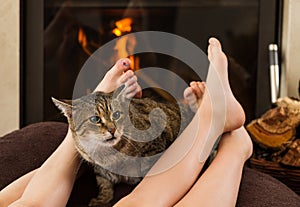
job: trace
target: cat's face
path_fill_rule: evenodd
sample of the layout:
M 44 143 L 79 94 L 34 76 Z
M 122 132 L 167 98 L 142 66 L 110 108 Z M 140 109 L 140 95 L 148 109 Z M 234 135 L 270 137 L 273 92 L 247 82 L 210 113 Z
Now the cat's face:
M 90 160 L 95 160 L 99 159 L 98 156 L 106 156 L 114 153 L 114 146 L 120 141 L 123 133 L 122 127 L 116 127 L 116 123 L 121 123 L 126 115 L 122 108 L 122 104 L 120 104 L 117 98 L 113 98 L 112 94 L 108 94 L 97 92 L 75 100 L 71 103 L 67 101 L 59 101 L 55 99 L 53 101 L 59 109 L 61 109 L 67 118 L 75 140 L 78 149 L 85 159 Z

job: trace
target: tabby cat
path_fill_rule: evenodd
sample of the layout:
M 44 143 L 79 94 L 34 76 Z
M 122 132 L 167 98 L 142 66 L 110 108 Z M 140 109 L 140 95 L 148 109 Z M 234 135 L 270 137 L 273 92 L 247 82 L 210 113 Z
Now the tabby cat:
M 113 190 L 114 184 L 121 182 L 132 184 L 137 184 L 148 171 L 164 150 L 174 141 L 182 130 L 190 121 L 194 113 L 187 106 L 183 104 L 159 102 L 149 98 L 136 98 L 128 99 L 123 95 L 126 89 L 123 84 L 123 87 L 118 88 L 115 93 L 111 93 L 95 92 L 77 99 L 70 101 L 53 99 L 54 103 L 64 114 L 67 118 L 76 144 L 76 148 L 84 159 L 93 165 L 99 187 L 99 195 L 91 200 L 90 206 L 96 206 L 100 204 L 107 203 L 111 201 L 113 197 Z

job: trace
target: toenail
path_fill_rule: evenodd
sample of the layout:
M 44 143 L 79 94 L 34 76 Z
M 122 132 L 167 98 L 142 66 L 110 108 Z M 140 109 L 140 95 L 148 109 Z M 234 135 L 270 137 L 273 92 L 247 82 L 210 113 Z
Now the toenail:
M 123 61 L 122 65 L 123 63 L 123 65 L 128 67 L 129 65 L 130 64 L 125 61 Z

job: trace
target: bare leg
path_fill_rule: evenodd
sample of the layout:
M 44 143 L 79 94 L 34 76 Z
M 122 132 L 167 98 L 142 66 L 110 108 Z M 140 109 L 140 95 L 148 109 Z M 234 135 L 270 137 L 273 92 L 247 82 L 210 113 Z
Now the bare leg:
M 190 207 L 202 205 L 208 207 L 222 206 L 223 207 L 233 207 L 236 203 L 244 162 L 249 158 L 252 153 L 252 145 L 251 140 L 244 127 L 238 129 L 224 134 L 219 144 L 218 152 L 215 158 L 209 167 L 197 181 L 192 188 L 184 197 L 180 202 L 175 205 L 177 207 Z
M 224 132 L 232 131 L 233 130 L 239 128 L 240 123 L 244 123 L 245 119 L 245 115 L 243 110 L 241 106 L 237 101 L 234 96 L 231 90 L 228 77 L 228 61 L 226 56 L 222 50 L 220 42 L 216 39 L 214 38 L 209 39 L 208 56 L 210 62 L 218 73 L 219 77 L 220 78 L 223 85 L 223 89 L 225 93 L 226 101 L 226 118 L 227 116 L 226 121 L 224 129 Z
M 80 160 L 74 146 L 74 142 L 71 134 L 69 130 L 64 140 L 54 153 L 50 156 L 40 168 L 20 178 L 8 186 L 0 192 L 0 201 L 1 207 L 10 205 L 15 206 L 65 206 L 67 202 L 73 186 L 76 177 L 77 171 L 80 165 Z M 105 92 L 111 92 L 119 86 L 119 84 L 124 82 L 129 78 L 136 78 L 132 71 L 127 71 L 130 63 L 129 59 L 121 59 L 116 63 L 103 79 L 96 89 Z M 15 203 L 15 199 L 19 199 Z
M 5 207 L 7 206 L 16 200 L 20 198 L 29 182 L 33 176 L 35 174 L 36 170 L 34 170 L 30 172 L 16 180 L 12 183 L 2 190 L 0 192 L 0 207 Z
M 134 189 L 132 193 L 118 202 L 115 206 L 119 207 L 134 206 L 172 206 L 180 200 L 189 190 L 197 178 L 203 166 L 204 162 L 199 162 L 199 155 L 201 150 L 205 150 L 209 151 L 212 149 L 203 149 L 206 145 L 206 139 L 209 135 L 212 140 L 208 140 L 214 142 L 218 136 L 225 132 L 231 131 L 241 127 L 244 123 L 245 118 L 243 110 L 232 94 L 228 81 L 227 68 L 227 60 L 225 54 L 222 52 L 220 43 L 214 38 L 209 41 L 210 44 L 208 49 L 209 59 L 217 72 L 222 84 L 226 98 L 226 109 L 225 114 L 226 118 L 226 122 L 223 130 L 213 130 L 208 133 L 211 126 L 212 114 L 211 102 L 208 94 L 206 90 L 201 101 L 201 105 L 192 121 L 183 132 L 169 148 L 153 167 L 150 171 L 162 172 L 158 174 L 145 177 L 138 186 Z M 177 160 L 176 165 L 170 166 L 169 164 L 185 146 L 187 142 L 191 142 L 192 146 L 188 152 L 181 160 Z M 212 84 L 208 78 L 206 85 Z M 164 171 L 162 169 L 169 165 L 168 169 Z M 214 101 L 218 101 L 218 97 L 216 96 Z M 191 138 L 196 136 L 195 140 L 191 140 Z M 190 94 L 186 91 L 185 95 Z M 192 85 L 191 88 L 188 90 L 193 90 Z M 213 94 L 215 91 L 211 91 Z

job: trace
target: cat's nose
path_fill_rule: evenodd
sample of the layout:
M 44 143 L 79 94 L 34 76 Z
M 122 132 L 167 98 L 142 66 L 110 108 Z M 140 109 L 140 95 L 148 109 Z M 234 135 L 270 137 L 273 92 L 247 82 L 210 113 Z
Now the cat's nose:
M 108 128 L 108 130 L 113 136 L 116 130 L 115 128 Z

